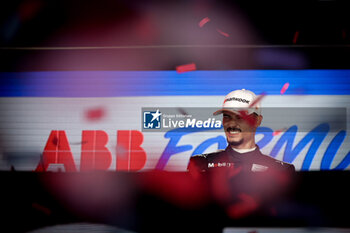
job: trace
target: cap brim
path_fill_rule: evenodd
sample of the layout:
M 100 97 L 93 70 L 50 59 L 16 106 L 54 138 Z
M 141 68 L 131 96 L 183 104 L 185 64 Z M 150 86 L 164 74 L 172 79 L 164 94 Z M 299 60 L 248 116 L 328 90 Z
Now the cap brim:
M 212 114 L 215 116 L 221 114 L 225 112 L 229 112 L 237 114 L 239 114 L 239 111 L 238 110 L 224 109 L 220 109 L 216 111 Z
M 233 109 L 224 108 L 220 109 L 214 112 L 213 115 L 215 116 L 221 114 L 225 112 L 228 112 L 237 114 L 241 114 L 241 111 L 245 111 L 242 109 L 236 109 L 238 110 L 234 109 Z M 259 112 L 254 111 L 250 112 L 248 110 L 248 114 L 257 113 L 255 114 L 261 115 L 261 113 Z

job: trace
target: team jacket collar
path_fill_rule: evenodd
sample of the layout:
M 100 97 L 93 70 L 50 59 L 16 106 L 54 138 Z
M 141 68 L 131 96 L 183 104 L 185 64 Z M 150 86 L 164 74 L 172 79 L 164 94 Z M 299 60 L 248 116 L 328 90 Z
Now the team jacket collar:
M 255 149 L 256 150 L 254 150 L 250 152 L 242 153 L 236 152 L 236 151 L 232 149 L 230 145 L 228 145 L 225 150 L 225 152 L 229 155 L 236 157 L 243 157 L 247 158 L 253 156 L 261 155 L 261 153 L 260 149 L 257 144 Z

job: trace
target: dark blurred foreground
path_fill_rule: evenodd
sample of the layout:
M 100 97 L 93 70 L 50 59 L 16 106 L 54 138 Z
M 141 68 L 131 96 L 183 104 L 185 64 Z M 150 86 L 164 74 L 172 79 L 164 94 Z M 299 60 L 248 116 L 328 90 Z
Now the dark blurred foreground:
M 157 171 L 138 173 L 105 172 L 83 173 L 41 173 L 12 171 L 0 173 L 1 188 L 1 210 L 2 218 L 0 232 L 26 232 L 56 225 L 84 223 L 104 224 L 119 229 L 134 232 L 222 232 L 224 228 L 235 227 L 312 227 L 341 228 L 350 229 L 349 213 L 350 205 L 350 191 L 348 187 L 350 176 L 350 171 L 298 172 L 292 175 L 261 172 L 248 174 L 235 170 L 220 170 L 216 172 L 201 174 L 162 172 Z M 96 232 L 91 229 L 84 228 L 84 232 Z

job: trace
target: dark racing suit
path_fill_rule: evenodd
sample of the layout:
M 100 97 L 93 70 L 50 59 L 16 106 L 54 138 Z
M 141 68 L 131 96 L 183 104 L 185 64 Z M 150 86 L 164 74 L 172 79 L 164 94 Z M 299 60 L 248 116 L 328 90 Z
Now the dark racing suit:
M 285 209 L 285 199 L 293 187 L 293 178 L 295 174 L 295 169 L 294 165 L 277 160 L 269 156 L 262 154 L 258 146 L 254 151 L 243 153 L 236 152 L 229 146 L 224 150 L 212 153 L 198 155 L 191 157 L 188 167 L 189 173 L 195 177 L 203 177 L 210 182 L 210 188 L 212 192 L 214 200 L 220 204 L 230 219 L 234 219 L 247 218 L 247 221 L 252 218 L 263 222 L 271 220 L 271 216 L 278 214 L 280 209 Z

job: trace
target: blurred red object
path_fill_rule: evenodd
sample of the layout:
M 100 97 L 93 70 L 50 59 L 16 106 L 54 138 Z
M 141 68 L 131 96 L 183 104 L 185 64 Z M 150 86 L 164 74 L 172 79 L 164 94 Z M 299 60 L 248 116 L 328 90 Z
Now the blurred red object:
M 282 94 L 284 94 L 287 89 L 288 89 L 289 85 L 288 81 L 287 83 L 284 84 L 280 92 Z
M 189 63 L 191 64 L 187 64 L 179 66 L 176 67 L 176 71 L 179 73 L 188 72 L 188 71 L 192 71 L 196 70 L 196 65 L 193 63 Z
M 240 200 L 238 203 L 231 205 L 228 209 L 228 215 L 233 218 L 236 219 L 248 216 L 250 214 L 255 211 L 258 207 L 259 205 L 256 199 L 251 196 L 247 194 L 243 193 L 242 193 L 239 195 L 238 196 Z
M 296 31 L 293 38 L 293 44 L 296 44 L 297 42 L 298 36 L 299 38 L 299 31 Z
M 95 108 L 87 110 L 85 114 L 86 118 L 90 121 L 94 121 L 101 120 L 106 114 L 106 112 L 104 108 L 100 107 L 96 108 Z
M 32 208 L 33 208 L 45 214 L 46 215 L 51 215 L 52 211 L 48 208 L 41 205 L 35 202 L 33 203 L 32 204 Z
M 226 37 L 229 37 L 229 34 L 220 30 L 221 29 L 217 29 L 218 32 L 222 35 Z
M 24 21 L 32 19 L 38 13 L 42 7 L 44 3 L 43 1 L 39 0 L 28 0 L 22 2 L 19 7 L 19 13 L 20 19 Z
M 210 22 L 210 18 L 206 17 L 202 19 L 199 23 L 199 27 L 203 27 L 206 23 Z
M 277 136 L 278 135 L 287 129 L 285 128 L 281 129 L 280 129 L 273 132 L 273 136 Z

